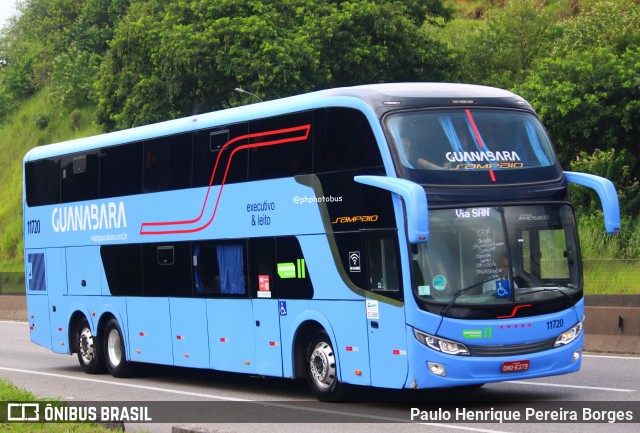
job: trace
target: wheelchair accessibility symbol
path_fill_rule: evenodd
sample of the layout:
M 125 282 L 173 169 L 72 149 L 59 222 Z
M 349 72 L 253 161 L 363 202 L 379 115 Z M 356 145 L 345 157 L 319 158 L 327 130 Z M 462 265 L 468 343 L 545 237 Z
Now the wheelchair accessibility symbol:
M 279 312 L 280 316 L 287 316 L 287 312 L 286 301 L 279 301 Z
M 496 283 L 496 297 L 499 298 L 507 298 L 511 296 L 510 280 L 506 280 L 502 279 L 504 280 L 497 280 Z

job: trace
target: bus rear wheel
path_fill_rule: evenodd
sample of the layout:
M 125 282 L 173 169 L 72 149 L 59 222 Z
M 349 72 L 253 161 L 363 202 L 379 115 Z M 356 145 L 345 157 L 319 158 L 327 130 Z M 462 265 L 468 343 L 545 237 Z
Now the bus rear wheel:
M 322 331 L 315 334 L 308 344 L 305 359 L 305 370 L 309 386 L 313 394 L 321 401 L 333 402 L 338 401 L 344 398 L 345 389 L 345 385 L 340 382 L 337 375 L 337 363 L 331 341 L 326 332 Z
M 103 342 L 104 342 L 104 352 L 107 369 L 113 377 L 128 377 L 131 373 L 132 367 L 130 362 L 126 360 L 126 351 L 121 329 L 116 319 L 112 317 L 107 323 L 105 327 Z
M 102 354 L 102 348 L 99 339 L 93 335 L 91 329 L 87 320 L 84 318 L 77 324 L 75 337 L 76 345 L 76 351 L 80 366 L 87 374 L 94 374 L 103 373 L 105 370 L 105 365 L 104 358 Z

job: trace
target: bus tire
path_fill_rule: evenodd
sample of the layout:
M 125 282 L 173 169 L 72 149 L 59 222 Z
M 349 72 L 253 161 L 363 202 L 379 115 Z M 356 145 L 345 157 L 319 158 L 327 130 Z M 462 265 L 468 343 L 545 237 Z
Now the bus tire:
M 86 318 L 82 318 L 78 323 L 76 327 L 76 334 L 75 338 L 76 346 L 76 351 L 79 363 L 85 373 L 92 374 L 97 374 L 105 372 L 105 362 L 102 353 L 102 346 L 98 337 L 93 335 L 88 322 Z
M 103 342 L 104 346 L 104 356 L 107 368 L 110 374 L 114 377 L 126 377 L 130 375 L 132 370 L 131 362 L 127 361 L 126 356 L 126 350 L 121 329 L 116 318 L 110 318 L 105 326 Z
M 305 371 L 309 387 L 314 395 L 321 401 L 330 402 L 334 402 L 343 399 L 345 391 L 345 385 L 340 382 L 337 375 L 338 369 L 337 362 L 330 338 L 325 331 L 318 331 L 309 341 L 306 352 L 305 361 Z

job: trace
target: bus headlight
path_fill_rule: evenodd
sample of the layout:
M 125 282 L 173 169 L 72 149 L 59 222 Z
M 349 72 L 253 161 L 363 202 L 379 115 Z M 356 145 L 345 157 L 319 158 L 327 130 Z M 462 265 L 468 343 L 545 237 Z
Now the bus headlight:
M 414 328 L 414 335 L 419 342 L 435 350 L 446 354 L 457 355 L 470 355 L 469 351 L 464 344 L 434 336 L 421 332 Z
M 583 320 L 576 325 L 558 336 L 554 345 L 556 347 L 568 344 L 572 342 L 579 337 L 583 330 Z

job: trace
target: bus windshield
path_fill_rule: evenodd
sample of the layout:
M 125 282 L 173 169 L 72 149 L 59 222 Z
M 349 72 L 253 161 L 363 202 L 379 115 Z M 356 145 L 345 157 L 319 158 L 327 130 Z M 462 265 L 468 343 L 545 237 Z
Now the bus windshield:
M 428 304 L 456 304 L 470 307 L 535 301 L 563 297 L 576 293 L 582 289 L 577 240 L 573 214 L 569 205 L 533 205 L 529 206 L 461 208 L 429 211 L 430 238 L 427 243 L 418 245 L 413 255 L 413 289 L 419 299 Z
M 394 145 L 396 157 L 396 165 L 400 174 L 420 183 L 465 183 L 465 176 L 471 183 L 485 182 L 490 183 L 502 180 L 523 181 L 536 176 L 547 176 L 555 169 L 556 159 L 549 140 L 541 124 L 533 114 L 523 111 L 475 108 L 469 109 L 457 109 L 406 111 L 392 114 L 386 118 L 385 125 Z M 479 176 L 477 172 L 487 172 L 486 176 Z

